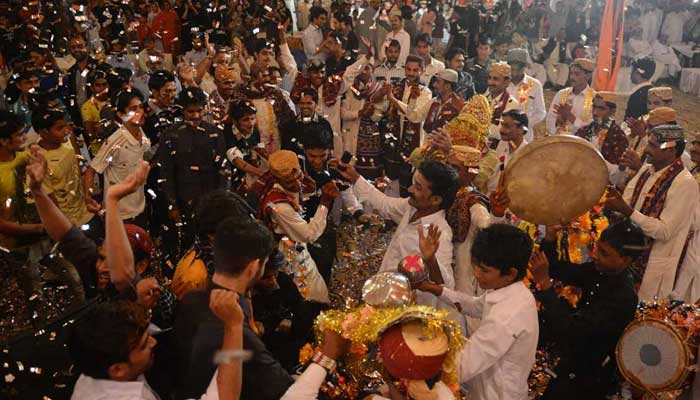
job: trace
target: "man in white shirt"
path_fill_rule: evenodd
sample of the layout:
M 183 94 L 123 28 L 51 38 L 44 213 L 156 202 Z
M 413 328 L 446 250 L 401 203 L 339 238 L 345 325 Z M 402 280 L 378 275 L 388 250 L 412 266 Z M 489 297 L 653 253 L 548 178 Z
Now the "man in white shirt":
M 534 139 L 534 127 L 545 119 L 546 113 L 542 84 L 536 79 L 526 74 L 525 71 L 529 64 L 528 63 L 529 56 L 527 50 L 519 48 L 509 50 L 507 54 L 508 63 L 511 67 L 511 81 L 507 90 L 520 104 L 520 109 L 526 113 L 529 121 L 528 132 L 526 133 L 525 140 L 531 143 Z
M 662 76 L 668 76 L 675 78 L 680 72 L 682 68 L 678 57 L 675 51 L 670 45 L 670 41 L 665 34 L 661 34 L 658 39 L 654 40 L 651 44 L 653 58 L 667 68 Z
M 594 61 L 587 59 L 577 59 L 570 65 L 570 81 L 572 85 L 559 91 L 555 96 L 551 104 L 546 117 L 546 121 L 547 129 L 550 135 L 563 134 L 571 134 L 580 128 L 588 124 L 592 121 L 592 109 L 595 90 L 589 86 L 595 66 Z
M 487 99 L 490 101 L 493 112 L 492 119 L 489 129 L 489 137 L 495 139 L 500 139 L 500 132 L 501 118 L 504 113 L 511 110 L 520 110 L 520 105 L 516 99 L 509 93 L 507 89 L 510 84 L 511 74 L 511 68 L 506 62 L 499 62 L 497 63 L 492 63 L 490 69 L 488 79 L 488 90 L 486 94 Z
M 416 40 L 415 54 L 424 59 L 424 70 L 420 77 L 420 81 L 424 86 L 429 86 L 431 79 L 439 72 L 445 69 L 445 64 L 431 56 L 432 37 L 426 33 L 421 33 Z
M 481 319 L 481 323 L 460 353 L 460 382 L 470 385 L 470 398 L 480 400 L 524 400 L 528 398 L 528 376 L 534 363 L 539 333 L 537 310 L 534 296 L 521 281 L 525 275 L 532 249 L 532 241 L 524 232 L 513 226 L 502 224 L 494 224 L 478 232 L 474 240 L 471 255 L 474 265 L 474 274 L 480 287 L 489 292 L 479 297 L 474 297 L 428 281 L 421 283 L 418 289 L 432 293 L 441 299 L 458 304 L 464 314 Z
M 644 165 L 626 187 L 622 195 L 617 191 L 609 192 L 605 208 L 609 210 L 621 212 L 641 228 L 645 235 L 654 240 L 650 251 L 633 270 L 636 281 L 641 284 L 638 294 L 640 300 L 665 299 L 671 294 L 678 264 L 682 262 L 681 257 L 687 241 L 693 214 L 700 198 L 697 182 L 683 164 L 681 159 L 685 146 L 684 130 L 676 125 L 660 125 L 651 131 L 646 150 L 648 164 Z
M 683 41 L 683 28 L 685 24 L 691 17 L 691 13 L 683 8 L 687 7 L 681 3 L 673 5 L 672 11 L 666 14 L 663 23 L 661 30 L 660 35 L 664 35 L 668 38 L 668 43 L 679 43 Z
M 430 232 L 438 231 L 439 248 L 432 256 L 423 255 L 431 280 L 442 283 L 449 288 L 454 288 L 454 279 L 452 267 L 452 232 L 445 218 L 445 210 L 449 208 L 454 200 L 458 186 L 458 175 L 449 165 L 436 161 L 423 161 L 413 176 L 413 183 L 409 189 L 410 198 L 393 198 L 384 194 L 359 175 L 353 166 L 341 163 L 339 164 L 346 169 L 338 172 L 352 182 L 354 191 L 361 202 L 371 205 L 376 213 L 395 222 L 398 226 L 386 251 L 379 272 L 396 271 L 400 262 L 407 256 L 421 254 L 419 239 L 423 231 Z M 452 309 L 451 303 L 438 303 L 438 299 L 433 295 L 419 292 L 416 300 L 418 304 L 441 308 Z
M 383 61 L 386 57 L 385 53 L 385 49 L 392 40 L 396 40 L 400 43 L 401 51 L 398 60 L 398 64 L 404 64 L 409 54 L 411 43 L 410 35 L 403 29 L 403 20 L 400 14 L 394 14 L 390 16 L 391 30 L 386 36 L 383 44 L 379 48 L 379 60 Z
M 150 141 L 146 136 L 142 129 L 145 119 L 141 95 L 134 91 L 121 91 L 116 99 L 116 109 L 117 117 L 121 119 L 123 125 L 107 139 L 93 159 L 83 176 L 84 188 L 92 188 L 95 173 L 104 174 L 104 190 L 105 200 L 110 186 L 124 181 L 140 164 L 148 153 L 150 157 Z M 142 186 L 133 193 L 121 199 L 119 203 L 120 215 L 123 220 L 128 220 L 145 228 L 147 219 L 144 213 L 145 205 L 144 187 Z M 86 196 L 90 196 L 89 190 L 86 190 Z
M 305 54 L 307 58 L 307 62 L 316 61 L 325 61 L 326 56 L 322 44 L 324 41 L 324 37 L 321 26 L 325 26 L 327 18 L 327 11 L 321 7 L 315 6 L 311 8 L 309 17 L 311 22 L 302 33 L 302 41 Z

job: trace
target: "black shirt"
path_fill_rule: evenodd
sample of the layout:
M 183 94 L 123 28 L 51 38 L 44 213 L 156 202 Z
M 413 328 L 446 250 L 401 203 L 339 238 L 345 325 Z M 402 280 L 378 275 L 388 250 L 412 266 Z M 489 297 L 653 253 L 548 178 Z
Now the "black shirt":
M 648 113 L 647 102 L 648 95 L 648 91 L 653 87 L 650 83 L 634 91 L 630 96 L 628 100 L 627 106 L 624 118 L 639 118 Z
M 485 64 L 481 64 L 477 62 L 477 58 L 471 58 L 467 63 L 465 67 L 465 71 L 470 74 L 473 79 L 474 88 L 477 94 L 484 94 L 488 88 L 488 78 L 490 70 L 491 60 L 488 60 Z
M 175 394 L 177 399 L 197 398 L 205 392 L 217 367 L 213 362 L 213 356 L 221 347 L 223 340 L 223 324 L 209 309 L 209 298 L 211 289 L 225 289 L 211 282 L 209 289 L 193 291 L 186 294 L 178 306 L 175 328 L 175 338 L 178 357 L 179 384 Z M 243 337 L 243 348 L 254 352 L 253 358 L 243 364 L 241 399 L 260 400 L 279 399 L 294 382 L 292 378 L 268 350 L 262 341 L 249 326 L 251 311 L 250 300 L 244 296 L 239 296 L 239 301 L 244 314 Z

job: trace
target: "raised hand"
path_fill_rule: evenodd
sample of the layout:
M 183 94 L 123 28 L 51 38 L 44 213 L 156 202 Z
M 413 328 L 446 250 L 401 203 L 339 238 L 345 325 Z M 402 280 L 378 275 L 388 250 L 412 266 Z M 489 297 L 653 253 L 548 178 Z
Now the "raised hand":
M 626 216 L 630 216 L 634 210 L 631 206 L 627 204 L 620 193 L 616 188 L 609 186 L 604 209 L 620 212 Z
M 646 131 L 647 127 L 643 120 L 642 119 L 632 118 L 628 118 L 627 117 L 626 122 L 631 131 L 632 136 L 642 136 Z
M 440 243 L 439 241 L 441 233 L 437 226 L 431 223 L 427 230 L 427 234 L 424 234 L 424 230 L 423 225 L 418 225 L 419 242 L 419 246 L 423 260 L 427 261 L 429 260 L 433 260 L 439 248 Z
M 210 310 L 223 322 L 225 326 L 234 326 L 242 324 L 244 316 L 238 300 L 238 294 L 232 291 L 221 289 L 215 289 L 211 291 L 210 300 Z
M 40 147 L 37 145 L 31 145 L 29 156 L 30 161 L 26 168 L 26 172 L 29 181 L 28 184 L 30 190 L 37 191 L 41 189 L 41 186 L 46 176 L 48 169 L 48 164 L 46 159 L 40 151 Z
M 540 249 L 534 249 L 530 259 L 528 268 L 532 275 L 535 283 L 542 290 L 546 290 L 550 288 L 552 284 L 549 274 L 549 264 L 546 256 Z
M 160 290 L 160 286 L 155 278 L 150 277 L 141 280 L 136 284 L 136 288 L 138 303 L 149 309 L 153 309 L 156 305 L 161 292 Z
M 623 154 L 620 160 L 620 164 L 632 170 L 636 171 L 640 169 L 642 165 L 642 161 L 637 152 L 631 149 L 627 149 Z
M 135 170 L 121 182 L 110 186 L 108 193 L 108 198 L 119 200 L 135 192 L 145 184 L 150 167 L 147 161 L 141 161 Z

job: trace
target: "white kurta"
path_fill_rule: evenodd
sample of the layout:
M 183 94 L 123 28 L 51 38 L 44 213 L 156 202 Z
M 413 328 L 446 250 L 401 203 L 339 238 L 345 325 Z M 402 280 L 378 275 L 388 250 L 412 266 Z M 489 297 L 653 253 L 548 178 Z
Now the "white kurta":
M 572 133 L 580 128 L 588 124 L 592 121 L 592 114 L 587 116 L 583 116 L 584 108 L 584 102 L 587 90 L 593 90 L 588 86 L 578 94 L 574 94 L 573 89 L 567 98 L 567 103 L 572 104 L 572 112 L 576 118 L 571 129 Z M 554 105 L 560 104 L 563 92 L 563 91 L 568 89 L 563 89 L 556 94 L 551 104 L 546 117 L 546 123 L 547 129 L 550 135 L 557 135 L 557 130 L 556 123 L 557 115 L 554 110 Z
M 365 104 L 366 99 L 360 98 L 351 89 L 346 92 L 341 104 L 341 117 L 343 150 L 349 152 L 354 155 L 356 154 L 357 140 L 360 124 L 359 112 L 361 111 Z
M 325 282 L 317 269 L 317 267 L 307 248 L 307 243 L 311 243 L 318 239 L 325 229 L 327 220 L 328 210 L 325 206 L 321 205 L 317 208 L 316 212 L 313 218 L 307 223 L 295 209 L 290 204 L 284 203 L 278 203 L 273 206 L 271 217 L 274 224 L 274 232 L 280 234 L 287 235 L 290 239 L 303 247 L 301 254 L 304 258 L 304 279 L 309 289 L 308 295 L 305 299 L 325 303 L 329 303 L 328 291 Z M 296 274 L 298 271 L 292 271 Z
M 658 178 L 662 176 L 668 167 L 656 172 L 650 164 L 645 164 L 628 184 L 623 195 L 624 200 L 635 209 L 630 218 L 635 223 L 640 226 L 645 235 L 654 240 L 650 255 L 638 294 L 640 300 L 665 299 L 672 293 L 677 268 L 681 254 L 685 244 L 692 220 L 688 210 L 694 210 L 700 200 L 700 191 L 697 183 L 688 170 L 684 170 L 676 176 L 669 188 L 663 209 L 658 219 L 643 215 L 639 211 L 647 195 Z M 644 185 L 636 204 L 630 204 L 635 186 L 641 175 L 645 170 L 650 170 L 651 174 Z
M 452 289 L 455 285 L 454 277 L 451 264 L 453 252 L 452 231 L 445 218 L 445 211 L 441 210 L 412 222 L 410 221 L 416 209 L 409 204 L 407 199 L 396 198 L 387 196 L 361 177 L 353 186 L 353 190 L 361 202 L 370 204 L 381 217 L 393 220 L 398 226 L 386 251 L 379 272 L 392 271 L 397 271 L 399 264 L 405 256 L 420 254 L 418 227 L 423 225 L 425 230 L 431 224 L 435 224 L 441 233 L 439 247 L 436 256 L 445 287 Z M 454 309 L 451 303 L 439 302 L 437 297 L 429 293 L 418 291 L 416 299 L 418 304 L 441 308 L 450 310 Z
M 673 11 L 666 14 L 661 31 L 661 33 L 667 36 L 668 43 L 678 43 L 683 41 L 683 30 L 684 24 L 692 17 L 689 11 L 681 11 L 679 12 Z
M 688 303 L 696 303 L 700 298 L 700 204 L 698 204 L 694 210 L 693 221 L 690 228 L 693 232 L 693 236 L 689 244 L 683 261 L 680 267 L 671 298 L 685 301 Z
M 663 18 L 663 11 L 660 9 L 654 8 L 650 9 L 641 16 L 640 20 L 640 24 L 642 28 L 642 36 L 644 40 L 650 42 L 658 38 L 659 33 L 661 26 Z
M 482 319 L 481 325 L 471 337 L 460 353 L 460 382 L 470 384 L 473 394 L 469 399 L 482 400 L 524 400 L 528 398 L 528 385 L 527 380 L 531 369 L 534 364 L 539 332 L 539 325 L 534 295 L 519 281 L 500 289 L 489 292 L 482 296 L 475 297 L 444 288 L 441 298 L 461 305 L 462 312 L 472 317 Z
M 527 133 L 525 136 L 526 141 L 531 142 L 534 140 L 534 127 L 545 119 L 547 113 L 543 93 L 543 88 L 541 82 L 531 76 L 525 75 L 522 81 L 517 85 L 511 83 L 507 89 L 508 93 L 518 101 L 528 117 L 529 124 Z M 521 90 L 524 94 L 527 91 L 526 86 L 531 88 L 528 96 L 524 99 L 519 97 Z
M 681 66 L 680 61 L 677 55 L 671 46 L 665 45 L 661 43 L 656 39 L 651 45 L 654 59 L 662 64 L 666 67 L 668 75 L 673 76 L 677 75 L 681 70 Z

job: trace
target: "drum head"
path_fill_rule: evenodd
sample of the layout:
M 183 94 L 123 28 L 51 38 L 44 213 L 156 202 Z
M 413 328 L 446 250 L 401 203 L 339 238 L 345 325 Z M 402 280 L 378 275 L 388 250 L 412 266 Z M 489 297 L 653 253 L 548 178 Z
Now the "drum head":
M 632 322 L 625 330 L 617 346 L 616 351 L 618 366 L 622 375 L 632 384 L 638 387 L 658 391 L 674 390 L 683 384 L 688 376 L 692 355 L 689 348 L 679 333 L 672 327 L 664 322 L 656 320 L 641 320 Z
M 550 225 L 568 222 L 590 210 L 601 199 L 609 180 L 607 167 L 603 158 L 593 145 L 583 139 L 568 135 L 559 135 L 544 138 L 527 145 L 514 156 L 508 163 L 505 170 L 504 183 L 505 190 L 510 199 L 509 209 L 519 218 L 535 224 Z

